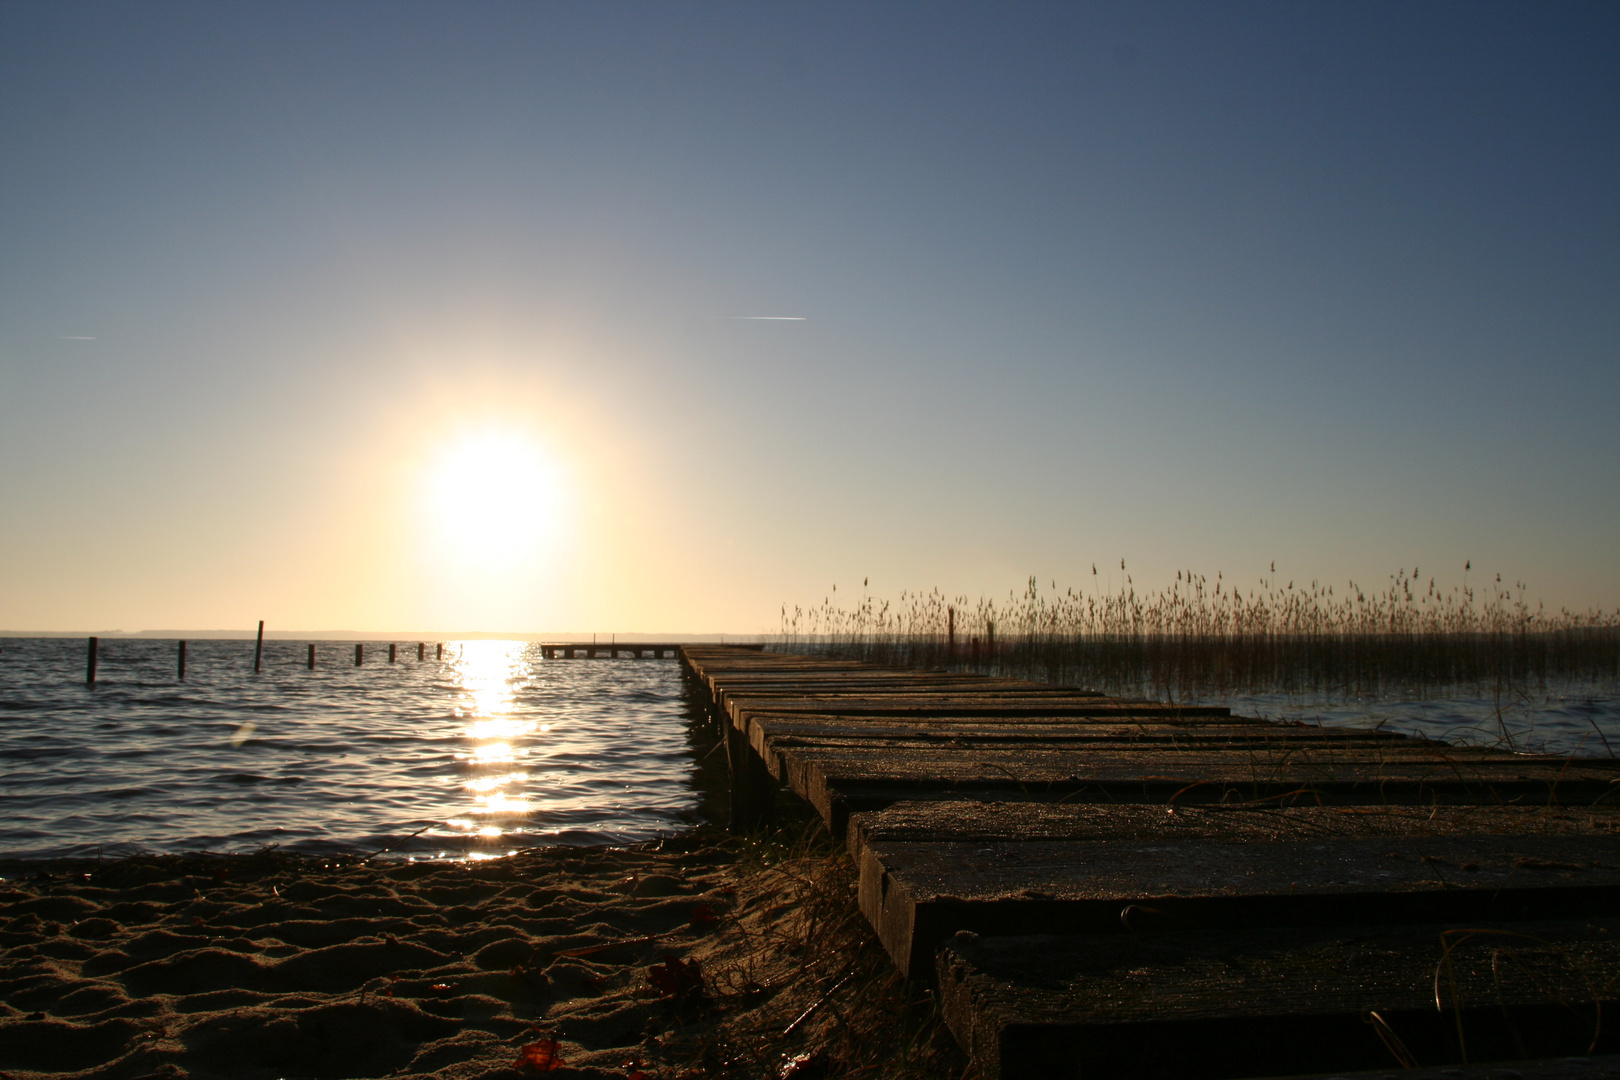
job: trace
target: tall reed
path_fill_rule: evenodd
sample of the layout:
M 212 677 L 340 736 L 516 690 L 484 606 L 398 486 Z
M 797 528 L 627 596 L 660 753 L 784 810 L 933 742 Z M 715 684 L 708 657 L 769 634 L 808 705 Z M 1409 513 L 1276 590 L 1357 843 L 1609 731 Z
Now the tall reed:
M 1045 588 L 1032 576 L 1022 594 L 1010 591 L 1005 599 L 950 597 L 939 591 L 902 593 L 898 603 L 878 599 L 865 592 L 847 608 L 836 602 L 836 590 L 816 608 L 784 607 L 777 648 L 915 667 L 960 669 L 1095 687 L 1104 691 L 1181 700 L 1250 692 L 1426 695 L 1572 685 L 1597 691 L 1620 688 L 1620 611 L 1577 613 L 1529 606 L 1523 584 L 1505 585 L 1499 575 L 1483 596 L 1467 581 L 1447 591 L 1402 568 L 1381 591 L 1262 578 L 1256 588 L 1242 589 L 1223 579 L 1183 571 L 1162 591 L 1138 593 L 1122 561 L 1119 591 L 1104 590 L 1094 565 L 1092 590 Z

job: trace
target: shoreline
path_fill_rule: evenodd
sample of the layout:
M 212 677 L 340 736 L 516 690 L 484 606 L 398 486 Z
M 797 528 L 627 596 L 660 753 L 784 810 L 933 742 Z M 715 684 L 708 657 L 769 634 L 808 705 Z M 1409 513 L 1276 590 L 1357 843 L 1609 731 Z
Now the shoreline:
M 105 860 L 0 860 L 0 1073 L 17 1080 L 55 1078 L 272 1080 L 279 1077 L 532 1077 L 550 1062 L 559 1077 L 803 1076 L 959 1076 L 966 1062 L 934 1015 L 931 994 L 899 979 L 854 903 L 852 868 L 812 824 L 798 821 L 760 838 L 738 838 L 708 825 L 639 845 L 537 848 L 479 861 L 348 859 L 267 852 L 245 855 L 137 855 Z

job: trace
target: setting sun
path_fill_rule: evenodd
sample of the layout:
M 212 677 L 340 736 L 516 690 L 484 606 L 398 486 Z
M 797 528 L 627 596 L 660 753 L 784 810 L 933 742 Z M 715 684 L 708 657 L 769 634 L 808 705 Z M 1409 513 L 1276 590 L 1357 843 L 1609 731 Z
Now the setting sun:
M 533 436 L 518 430 L 486 429 L 462 435 L 442 448 L 429 471 L 424 505 L 433 541 L 442 553 L 458 559 L 508 564 L 522 557 L 542 557 L 559 532 L 564 511 L 562 491 L 556 463 Z

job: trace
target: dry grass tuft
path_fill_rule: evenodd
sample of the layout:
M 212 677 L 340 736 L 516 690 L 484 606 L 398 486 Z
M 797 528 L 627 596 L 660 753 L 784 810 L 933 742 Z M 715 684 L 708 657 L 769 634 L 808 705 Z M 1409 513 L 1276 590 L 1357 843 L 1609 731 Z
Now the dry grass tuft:
M 827 1080 L 861 1077 L 927 1078 L 960 1076 L 967 1062 L 940 1020 L 931 988 L 900 977 L 855 904 L 855 868 L 817 821 L 799 819 L 768 834 L 740 841 L 736 919 L 730 940 L 707 958 L 708 1005 L 706 1015 L 694 1015 L 680 1045 L 665 1045 L 662 1056 L 690 1076 L 816 1078 Z

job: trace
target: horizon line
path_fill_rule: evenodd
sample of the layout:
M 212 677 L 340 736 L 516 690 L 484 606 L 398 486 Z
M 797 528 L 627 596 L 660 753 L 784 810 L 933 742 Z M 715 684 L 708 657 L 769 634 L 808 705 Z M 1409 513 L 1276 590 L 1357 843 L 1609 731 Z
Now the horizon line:
M 691 631 L 650 632 L 646 631 L 609 632 L 569 631 L 544 632 L 492 631 L 415 631 L 403 633 L 378 631 L 329 630 L 267 630 L 265 640 L 289 640 L 312 641 L 357 639 L 391 641 L 424 640 L 497 640 L 556 641 L 560 643 L 603 643 L 603 638 L 610 642 L 622 635 L 631 644 L 638 639 L 651 642 L 692 643 L 720 637 L 759 638 L 775 635 L 767 632 Z M 94 636 L 100 638 L 164 640 L 255 640 L 257 629 L 216 629 L 80 630 L 0 630 L 0 639 L 55 638 L 80 638 Z

